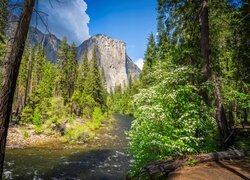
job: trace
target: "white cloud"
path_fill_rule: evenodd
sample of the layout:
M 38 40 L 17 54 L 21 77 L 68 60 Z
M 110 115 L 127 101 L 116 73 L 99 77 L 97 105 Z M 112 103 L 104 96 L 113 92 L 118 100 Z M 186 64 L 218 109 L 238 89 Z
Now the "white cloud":
M 135 61 L 135 64 L 142 70 L 144 62 L 145 61 L 141 58 L 139 58 L 139 59 Z
M 66 36 L 69 42 L 74 42 L 73 41 L 78 45 L 90 37 L 89 32 L 88 24 L 90 20 L 89 16 L 86 12 L 87 8 L 87 3 L 83 0 L 70 0 L 50 1 L 52 2 L 52 6 L 50 5 L 49 0 L 42 0 L 44 1 L 39 1 L 39 6 L 40 10 L 48 14 L 47 18 L 49 31 L 54 34 L 60 39 L 61 39 L 65 36 Z M 44 25 L 40 22 L 39 23 L 39 27 L 42 31 L 46 31 Z

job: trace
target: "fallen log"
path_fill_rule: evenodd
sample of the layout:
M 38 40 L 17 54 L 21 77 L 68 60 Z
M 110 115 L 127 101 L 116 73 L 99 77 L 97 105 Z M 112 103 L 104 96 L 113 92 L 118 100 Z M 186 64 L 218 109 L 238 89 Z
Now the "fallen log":
M 201 163 L 206 162 L 223 160 L 240 159 L 246 156 L 247 155 L 245 151 L 243 150 L 229 150 L 231 151 L 226 151 L 216 152 L 205 154 L 194 155 L 186 157 L 181 157 L 174 159 L 175 158 L 170 158 L 154 162 L 144 167 L 140 174 L 140 177 L 148 176 L 153 177 L 164 174 L 164 175 L 168 175 L 169 173 L 174 171 L 178 168 L 183 166 L 188 165 L 189 160 L 193 160 L 197 163 Z

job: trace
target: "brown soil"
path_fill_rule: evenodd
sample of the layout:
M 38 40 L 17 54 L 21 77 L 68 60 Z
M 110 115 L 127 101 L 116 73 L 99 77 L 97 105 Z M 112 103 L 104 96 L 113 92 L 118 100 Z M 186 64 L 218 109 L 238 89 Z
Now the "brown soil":
M 174 172 L 170 173 L 168 179 L 175 180 L 240 180 L 244 179 L 249 180 L 250 178 L 250 164 L 243 160 L 235 160 L 233 161 L 225 161 L 211 162 L 198 164 L 194 166 L 186 166 L 178 169 Z

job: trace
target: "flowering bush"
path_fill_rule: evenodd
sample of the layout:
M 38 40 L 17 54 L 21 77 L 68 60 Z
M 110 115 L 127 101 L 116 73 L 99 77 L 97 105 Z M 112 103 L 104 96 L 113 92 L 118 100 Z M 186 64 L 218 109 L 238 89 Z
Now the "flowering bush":
M 135 119 L 132 123 L 131 129 L 129 133 L 130 141 L 130 149 L 133 155 L 135 161 L 133 165 L 132 174 L 138 173 L 139 170 L 147 163 L 154 160 L 158 160 L 170 156 L 181 155 L 189 153 L 203 152 L 210 151 L 215 148 L 213 143 L 214 139 L 216 125 L 210 109 L 206 106 L 197 92 L 198 91 L 195 86 L 189 83 L 188 79 L 194 74 L 194 70 L 188 67 L 176 67 L 174 70 L 160 73 L 161 70 L 154 72 L 153 76 L 160 74 L 162 75 L 162 79 L 155 83 L 156 84 L 147 89 L 142 89 L 139 94 L 135 95 L 134 100 L 136 108 Z

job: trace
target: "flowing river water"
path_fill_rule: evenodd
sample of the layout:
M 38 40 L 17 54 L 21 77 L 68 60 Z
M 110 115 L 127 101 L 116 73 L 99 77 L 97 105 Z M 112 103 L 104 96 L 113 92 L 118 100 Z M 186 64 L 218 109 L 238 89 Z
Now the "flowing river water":
M 78 146 L 73 148 L 63 149 L 54 144 L 51 144 L 51 148 L 40 148 L 20 149 L 8 150 L 6 153 L 6 158 L 4 168 L 4 179 L 20 179 L 24 180 L 35 179 L 89 179 L 124 179 L 132 161 L 132 160 L 127 151 L 128 141 L 124 131 L 128 131 L 131 125 L 131 117 L 118 114 L 113 114 L 115 120 L 112 128 L 103 126 L 97 132 L 94 141 L 86 145 Z

